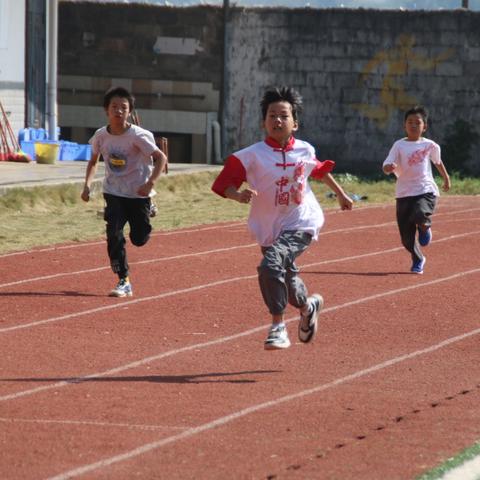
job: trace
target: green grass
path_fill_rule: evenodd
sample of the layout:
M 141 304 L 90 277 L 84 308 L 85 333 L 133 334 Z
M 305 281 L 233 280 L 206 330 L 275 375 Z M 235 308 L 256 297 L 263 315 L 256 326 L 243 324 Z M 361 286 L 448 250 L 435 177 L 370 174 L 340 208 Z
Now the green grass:
M 93 199 L 86 204 L 80 200 L 80 185 L 60 185 L 62 186 L 39 187 L 24 189 L 12 189 L 0 197 L 0 220 L 3 227 L 0 232 L 0 254 L 8 252 L 68 242 L 76 242 L 104 238 L 104 224 L 101 214 L 103 210 L 103 198 L 99 189 L 93 192 Z M 221 198 L 211 192 L 210 187 L 216 175 L 215 171 L 162 177 L 157 186 L 156 202 L 159 208 L 159 215 L 152 220 L 155 230 L 166 230 L 201 224 L 247 219 L 249 206 Z M 394 202 L 394 193 L 395 183 L 391 177 L 383 177 L 379 180 L 371 180 L 354 176 L 350 174 L 340 174 L 334 176 L 348 194 L 366 198 L 358 204 Z M 480 194 L 480 179 L 454 177 L 451 194 Z M 311 185 L 323 208 L 337 208 L 336 199 L 330 197 L 328 188 L 321 182 L 313 181 Z
M 442 477 L 448 472 L 474 458 L 480 454 L 480 442 L 477 442 L 471 447 L 461 452 L 456 456 L 447 460 L 440 466 L 416 478 L 416 480 L 436 480 Z

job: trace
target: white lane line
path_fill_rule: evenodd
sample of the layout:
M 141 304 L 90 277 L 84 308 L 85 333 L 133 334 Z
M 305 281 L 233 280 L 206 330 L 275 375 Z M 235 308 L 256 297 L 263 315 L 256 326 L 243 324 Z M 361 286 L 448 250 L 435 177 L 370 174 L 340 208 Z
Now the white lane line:
M 43 253 L 61 250 L 66 250 L 93 246 L 98 245 L 104 245 L 106 241 L 102 240 L 103 241 L 98 241 L 79 243 L 49 247 L 39 249 L 25 250 L 3 254 L 0 255 L 0 259 L 8 257 L 30 254 Z M 194 233 L 218 229 L 223 229 L 243 225 L 247 226 L 245 221 L 235 222 L 226 224 L 207 226 L 201 226 L 196 228 L 186 229 L 181 229 L 162 232 L 154 232 L 151 236 L 165 236 L 180 235 L 184 233 Z M 383 209 L 394 208 L 394 203 L 390 204 L 380 204 L 361 206 L 356 206 L 353 212 L 376 209 Z M 466 213 L 480 209 L 480 208 L 471 208 L 467 210 L 460 208 L 454 211 L 450 210 L 444 213 L 437 213 L 436 217 L 443 215 L 453 215 L 464 212 Z M 334 209 L 325 209 L 325 215 L 328 216 L 344 212 Z M 441 203 L 439 206 L 445 207 Z M 455 196 L 450 196 L 451 198 Z
M 244 248 L 250 248 L 258 245 L 255 242 L 250 244 L 247 244 L 221 248 L 193 253 L 174 255 L 176 256 L 163 257 L 133 262 L 128 262 L 132 265 L 147 264 L 176 260 L 193 257 L 227 252 Z M 82 270 L 66 272 L 60 272 L 55 274 L 33 277 L 16 281 L 0 284 L 0 288 L 9 287 L 38 281 L 42 281 L 61 277 L 93 273 L 106 270 L 110 270 L 110 266 L 103 266 L 94 268 Z
M 47 385 L 6 395 L 0 396 L 1 402 L 15 399 L 53 389 L 58 389 L 69 385 L 81 383 L 89 380 L 93 378 L 110 376 L 160 360 L 169 357 L 194 350 L 206 348 L 248 336 L 264 330 L 269 326 L 265 324 L 239 333 L 196 344 L 190 345 L 151 356 L 105 371 L 91 374 L 86 376 L 64 380 Z M 437 279 L 372 295 L 327 308 L 322 310 L 323 315 L 345 308 L 389 296 L 420 288 L 454 280 L 460 278 L 480 273 L 480 267 L 469 271 L 462 272 Z M 287 323 L 299 320 L 297 315 L 286 320 Z
M 129 263 L 132 265 L 136 265 L 151 264 L 161 262 L 177 260 L 181 259 L 226 252 L 246 248 L 259 248 L 255 242 L 249 244 L 245 244 L 192 253 L 175 255 L 175 256 L 153 258 Z M 107 270 L 110 271 L 110 266 L 103 266 L 89 269 L 65 272 L 61 272 L 54 274 L 32 277 L 6 283 L 0 284 L 0 288 L 4 288 L 36 282 L 77 275 L 93 273 Z M 322 233 L 322 238 L 327 235 L 357 231 L 362 230 L 396 225 L 396 222 L 387 222 L 380 224 L 373 224 L 329 230 Z M 464 219 L 454 219 L 447 222 L 464 222 Z M 479 220 L 479 218 L 468 219 L 471 220 Z M 434 242 L 440 241 L 435 239 Z
M 0 334 L 25 329 L 56 322 L 107 311 L 117 309 L 121 309 L 127 306 L 131 305 L 189 293 L 208 288 L 216 287 L 222 285 L 235 282 L 249 280 L 257 278 L 256 274 L 230 278 L 209 283 L 163 293 L 146 297 L 137 298 L 132 300 L 123 300 L 119 302 L 90 309 L 41 320 L 0 328 Z M 325 260 L 308 264 L 300 265 L 304 269 L 317 266 L 354 260 L 402 251 L 404 247 L 395 247 L 395 248 L 335 259 Z M 480 234 L 480 230 L 446 237 L 436 240 L 437 243 L 474 235 Z
M 0 334 L 18 330 L 70 319 L 86 315 L 90 315 L 116 309 L 122 309 L 131 305 L 160 299 L 178 295 L 185 294 L 208 288 L 214 287 L 234 282 L 256 278 L 256 275 L 238 277 L 234 277 L 209 283 L 163 293 L 161 294 L 124 301 L 91 309 L 42 320 L 9 327 L 0 328 Z
M 106 427 L 111 428 L 111 427 L 132 429 L 149 430 L 176 430 L 183 431 L 191 427 L 185 427 L 162 425 L 136 424 L 89 421 L 61 420 L 38 419 L 16 418 L 6 418 L 0 417 L 0 422 L 7 423 L 23 423 L 46 424 L 72 425 L 83 426 Z
M 74 249 L 77 248 L 88 247 L 96 245 L 105 245 L 105 240 L 101 241 L 82 242 L 66 245 L 62 245 L 36 249 L 18 251 L 0 255 L 0 259 L 3 258 L 28 254 L 44 253 L 53 251 Z M 211 226 L 202 226 L 195 228 L 156 232 L 152 233 L 152 237 L 180 235 L 185 233 L 195 233 L 207 231 L 224 229 L 241 225 L 245 225 L 245 222 L 234 222 L 232 223 L 219 225 L 215 224 Z
M 153 442 L 147 443 L 129 451 L 92 463 L 80 466 L 49 478 L 49 480 L 68 480 L 102 468 L 143 455 L 149 452 L 225 425 L 254 413 L 271 408 L 275 408 L 282 404 L 326 391 L 401 363 L 436 351 L 466 339 L 480 334 L 480 328 L 449 338 L 437 344 L 392 358 L 388 360 L 320 385 L 245 408 L 177 434 Z

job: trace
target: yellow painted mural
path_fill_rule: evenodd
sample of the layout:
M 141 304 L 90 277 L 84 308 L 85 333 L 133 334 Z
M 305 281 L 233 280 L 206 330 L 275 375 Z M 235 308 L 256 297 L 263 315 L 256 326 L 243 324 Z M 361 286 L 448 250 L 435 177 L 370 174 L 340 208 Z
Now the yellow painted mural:
M 414 70 L 423 71 L 433 70 L 438 65 L 453 55 L 455 50 L 451 48 L 444 51 L 434 58 L 430 58 L 418 54 L 414 51 L 415 39 L 413 35 L 401 34 L 396 41 L 396 47 L 378 52 L 367 64 L 363 69 L 360 79 L 362 83 L 368 82 L 369 76 L 380 70 L 384 74 L 380 95 L 379 104 L 375 105 L 367 104 L 353 104 L 354 108 L 373 121 L 381 128 L 385 128 L 392 114 L 399 109 L 404 110 L 418 103 L 418 99 L 406 92 L 403 83 L 404 79 Z

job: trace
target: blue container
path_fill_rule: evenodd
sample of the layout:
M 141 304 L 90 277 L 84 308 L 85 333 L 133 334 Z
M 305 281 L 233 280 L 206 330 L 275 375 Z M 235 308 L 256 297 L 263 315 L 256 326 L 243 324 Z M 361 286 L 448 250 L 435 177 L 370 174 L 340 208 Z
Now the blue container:
M 89 161 L 91 157 L 91 145 L 87 144 L 79 144 L 74 142 L 62 141 L 61 140 L 60 158 L 59 156 L 60 161 Z
M 35 160 L 35 142 L 33 141 L 21 141 L 20 144 L 21 150 L 28 155 L 29 155 L 32 160 Z
M 48 133 L 44 128 L 24 128 L 19 131 L 18 135 L 18 139 L 19 143 L 25 141 L 44 141 L 49 140 Z M 56 132 L 57 130 L 57 138 L 60 138 L 60 127 L 57 127 Z

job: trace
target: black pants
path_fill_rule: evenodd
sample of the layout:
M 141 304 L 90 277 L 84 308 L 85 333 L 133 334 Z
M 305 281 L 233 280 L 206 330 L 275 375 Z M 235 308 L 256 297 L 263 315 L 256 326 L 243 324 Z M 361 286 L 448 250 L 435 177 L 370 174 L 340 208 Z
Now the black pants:
M 121 197 L 109 194 L 104 194 L 106 205 L 104 213 L 104 218 L 106 222 L 107 248 L 112 270 L 121 278 L 128 276 L 129 270 L 125 245 L 124 226 L 128 221 L 130 229 L 129 237 L 133 245 L 138 246 L 142 246 L 148 242 L 152 228 L 150 222 L 150 208 L 151 202 L 150 198 L 131 198 Z
M 431 217 L 434 211 L 436 203 L 436 196 L 432 193 L 427 193 L 418 196 L 406 197 L 396 199 L 396 210 L 397 222 L 400 234 L 402 245 L 411 253 L 412 261 L 417 261 L 422 260 L 423 256 L 416 238 L 417 225 L 431 226 Z

